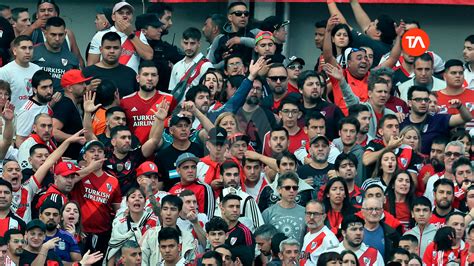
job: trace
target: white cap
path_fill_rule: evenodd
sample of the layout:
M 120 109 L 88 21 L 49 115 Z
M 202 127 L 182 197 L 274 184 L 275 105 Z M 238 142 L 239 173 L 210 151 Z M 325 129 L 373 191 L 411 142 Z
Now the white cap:
M 134 9 L 132 5 L 124 1 L 116 3 L 114 7 L 113 8 L 112 13 L 114 13 L 121 9 L 122 8 L 128 6 L 133 12 L 134 10 Z

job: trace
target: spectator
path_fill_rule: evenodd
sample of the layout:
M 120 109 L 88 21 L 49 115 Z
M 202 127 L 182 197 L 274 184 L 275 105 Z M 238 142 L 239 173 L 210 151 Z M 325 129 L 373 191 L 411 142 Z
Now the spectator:
M 5 232 L 4 238 L 7 245 L 7 252 L 4 259 L 5 265 L 11 265 L 14 263 L 15 265 L 19 265 L 19 262 L 22 255 L 24 251 L 24 246 L 26 246 L 26 240 L 25 242 L 23 232 L 18 229 L 10 229 Z M 26 226 L 25 224 L 25 228 L 26 230 Z
M 0 197 L 3 201 L 0 205 L 0 213 L 1 217 L 6 217 L 2 219 L 6 226 L 0 231 L 0 237 L 5 237 L 7 243 L 9 243 L 6 233 L 10 230 L 16 230 L 23 231 L 27 228 L 25 222 L 10 209 L 12 205 L 13 194 L 12 185 L 7 181 L 3 179 L 0 179 Z M 19 243 L 14 243 L 17 244 Z
M 27 8 L 21 7 L 16 7 L 11 10 L 13 23 L 12 24 L 15 33 L 15 37 L 19 36 L 25 29 L 31 25 L 30 18 L 30 16 Z

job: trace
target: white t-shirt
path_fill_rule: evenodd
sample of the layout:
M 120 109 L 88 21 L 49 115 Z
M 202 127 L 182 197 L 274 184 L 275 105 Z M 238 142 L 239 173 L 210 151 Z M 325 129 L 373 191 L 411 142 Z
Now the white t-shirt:
M 31 176 L 27 181 L 23 183 L 18 191 L 13 191 L 13 197 L 11 209 L 21 218 L 27 223 L 32 220 L 31 211 L 31 203 L 35 194 L 38 192 L 40 185 L 34 176 Z
M 40 105 L 36 102 L 30 99 L 25 103 L 16 113 L 16 134 L 23 137 L 26 137 L 30 135 L 32 131 L 32 127 L 34 123 L 35 116 L 41 113 L 45 113 L 51 116 L 53 115 L 52 109 L 47 105 Z
M 123 33 L 118 31 L 115 27 L 116 26 L 112 26 L 112 27 L 106 30 L 100 31 L 96 33 L 93 37 L 91 41 L 89 52 L 91 54 L 99 55 L 101 54 L 100 50 L 102 38 L 106 33 L 110 32 L 114 32 L 118 33 L 121 38 L 121 44 L 123 45 L 126 40 L 127 40 L 128 36 Z M 127 63 L 126 66 L 130 67 L 131 68 L 136 72 L 138 73 L 138 68 L 140 61 L 140 57 L 136 51 L 135 52 Z M 148 45 L 147 38 L 143 35 L 145 34 L 140 33 L 139 36 L 140 41 L 145 44 Z
M 10 85 L 12 93 L 11 97 L 11 101 L 15 108 L 15 112 L 19 112 L 18 111 L 33 93 L 31 81 L 32 77 L 36 71 L 42 69 L 37 65 L 30 62 L 27 68 L 22 67 L 14 61 L 12 61 L 0 69 L 0 79 L 7 81 Z

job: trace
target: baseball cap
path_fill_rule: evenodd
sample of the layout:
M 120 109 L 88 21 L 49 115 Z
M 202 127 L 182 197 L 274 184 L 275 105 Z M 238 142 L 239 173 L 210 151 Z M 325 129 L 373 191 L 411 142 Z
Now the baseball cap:
M 330 142 L 326 136 L 322 135 L 317 135 L 317 136 L 311 139 L 310 145 L 314 144 L 315 143 L 319 140 L 322 140 L 325 141 L 329 146 Z
M 67 71 L 63 74 L 63 75 L 60 82 L 61 87 L 65 88 L 66 87 L 76 84 L 91 80 L 92 78 L 93 77 L 85 78 L 81 70 L 77 69 L 72 69 Z
M 82 149 L 84 152 L 88 150 L 93 146 L 98 146 L 102 149 L 105 150 L 105 147 L 103 143 L 97 140 L 92 140 L 88 142 L 87 142 Z
M 44 223 L 38 219 L 34 219 L 27 223 L 26 227 L 26 231 L 29 231 L 35 228 L 39 228 L 40 229 L 44 232 L 46 232 L 46 227 Z
M 193 154 L 191 153 L 182 153 L 177 159 L 175 163 L 175 166 L 178 167 L 183 163 L 189 161 L 193 161 L 197 163 L 201 160 Z
M 292 56 L 288 58 L 289 61 L 287 65 L 285 66 L 287 67 L 295 63 L 296 62 L 300 63 L 303 67 L 305 65 L 305 61 L 302 58 L 294 56 Z
M 135 25 L 138 31 L 139 30 L 140 30 L 147 27 L 147 26 L 151 26 L 155 28 L 158 28 L 164 25 L 159 19 L 157 15 L 154 13 L 146 13 L 136 17 Z
M 250 138 L 246 135 L 241 133 L 236 133 L 231 135 L 230 136 L 229 134 L 228 139 L 230 143 L 231 144 L 235 143 L 235 142 L 243 140 L 244 141 L 248 144 L 250 142 Z
M 265 18 L 262 23 L 260 27 L 260 29 L 264 31 L 268 31 L 272 32 L 279 29 L 280 28 L 289 24 L 291 22 L 288 20 L 284 20 L 276 16 L 270 16 L 266 18 Z
M 226 144 L 227 137 L 227 133 L 225 129 L 221 127 L 218 126 L 211 129 L 208 134 L 208 142 L 209 140 L 212 144 L 219 145 L 223 145 L 225 142 Z
M 136 170 L 136 176 L 154 174 L 158 174 L 158 168 L 156 164 L 154 162 L 150 161 L 144 161 Z
M 56 175 L 60 175 L 64 177 L 65 177 L 72 174 L 77 174 L 77 171 L 81 170 L 73 163 L 71 162 L 61 162 L 57 164 L 54 169 L 54 174 Z
M 255 40 L 255 44 L 256 44 L 260 41 L 264 39 L 269 39 L 275 42 L 275 40 L 273 36 L 272 32 L 268 31 L 261 31 L 256 35 Z
M 96 13 L 99 14 L 103 14 L 109 23 L 109 24 L 113 24 L 115 22 L 112 19 L 112 9 L 110 8 L 105 7 L 101 6 L 97 6 L 96 9 Z
M 44 210 L 51 208 L 57 209 L 59 212 L 62 207 L 62 204 L 58 203 L 55 202 L 50 199 L 46 199 L 41 206 L 39 210 L 41 214 L 42 212 L 43 214 Z
M 124 7 L 129 7 L 133 12 L 134 10 L 134 9 L 132 5 L 124 1 L 120 2 L 119 2 L 114 5 L 112 12 L 113 13 L 117 12 L 119 10 Z
M 190 118 L 178 113 L 179 114 L 174 114 L 169 121 L 169 125 L 170 127 L 175 125 L 179 123 L 179 121 L 184 120 L 191 124 L 191 120 Z

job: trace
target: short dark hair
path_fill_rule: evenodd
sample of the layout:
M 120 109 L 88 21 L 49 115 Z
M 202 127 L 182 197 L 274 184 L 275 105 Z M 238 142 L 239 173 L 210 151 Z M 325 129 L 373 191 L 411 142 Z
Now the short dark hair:
M 405 24 L 414 24 L 419 28 L 421 29 L 421 25 L 420 25 L 419 21 L 412 19 L 408 18 L 410 19 L 404 19 Z
M 231 3 L 230 3 L 228 7 L 228 11 L 229 13 L 231 9 L 236 6 L 246 6 L 244 7 L 248 8 L 247 4 L 244 2 L 240 1 L 236 1 Z
M 44 144 L 38 143 L 36 144 L 34 144 L 29 150 L 29 155 L 32 156 L 34 155 L 37 149 L 45 149 L 49 151 L 48 147 Z
M 364 219 L 360 218 L 359 216 L 355 215 L 352 214 L 344 217 L 342 222 L 341 225 L 341 229 L 342 231 L 346 231 L 350 224 L 357 223 L 361 223 L 364 227 L 365 223 Z
M 41 82 L 41 81 L 48 80 L 53 80 L 50 74 L 47 72 L 41 69 L 40 69 L 33 74 L 31 83 L 33 88 L 37 88 Z
M 187 91 L 185 97 L 185 101 L 195 101 L 195 99 L 198 93 L 206 93 L 210 95 L 211 94 L 209 88 L 206 87 L 206 86 L 199 84 L 200 85 L 193 86 Z
M 366 105 L 362 104 L 356 104 L 349 107 L 349 116 L 353 116 L 356 117 L 362 112 L 370 112 L 369 108 Z
M 281 162 L 282 158 L 286 157 L 287 158 L 295 162 L 295 166 L 298 162 L 298 161 L 295 155 L 287 150 L 286 150 L 281 153 L 281 155 L 277 158 L 276 162 L 278 167 L 280 167 Z
M 389 261 L 390 261 L 394 260 L 395 256 L 395 254 L 407 255 L 405 256 L 409 257 L 410 255 L 409 251 L 406 250 L 402 248 L 398 247 L 396 248 L 392 251 L 392 254 Z
M 398 119 L 396 115 L 392 114 L 387 114 L 383 116 L 379 121 L 377 127 L 377 129 L 382 128 L 386 120 L 397 120 L 398 123 Z
M 10 191 L 11 193 L 13 189 L 11 183 L 3 179 L 0 179 L 0 186 L 6 186 Z
M 305 119 L 305 126 L 309 126 L 311 120 L 324 120 L 324 121 L 326 125 L 326 118 L 325 116 L 320 113 L 322 112 L 317 111 L 313 111 L 306 114 Z
M 409 241 L 418 246 L 419 241 L 417 237 L 413 235 L 409 234 L 406 234 L 401 236 L 399 241 Z
M 315 22 L 314 27 L 317 28 L 326 28 L 327 24 L 327 19 L 325 19 Z
M 194 196 L 196 195 L 192 190 L 186 189 L 180 192 L 178 196 L 181 198 L 188 196 Z
M 220 166 L 220 175 L 223 175 L 226 170 L 233 168 L 237 168 L 239 171 L 240 174 L 240 169 L 238 164 L 231 160 L 225 160 Z
M 276 126 L 278 127 L 274 127 L 270 132 L 270 139 L 271 137 L 274 132 L 283 131 L 284 131 L 287 138 L 289 139 L 289 133 L 287 129 L 282 126 Z
M 222 14 L 217 13 L 209 16 L 209 17 L 214 25 L 216 25 L 219 30 L 219 32 L 222 32 L 224 26 L 227 21 L 227 18 Z
M 23 230 L 15 229 L 10 229 L 6 231 L 4 235 L 4 239 L 7 244 L 11 239 L 11 236 L 14 235 L 15 235 L 19 234 L 24 235 L 24 231 Z
M 427 94 L 431 93 L 430 92 L 427 87 L 424 86 L 414 85 L 410 87 L 409 88 L 407 94 L 408 101 L 413 99 L 413 93 L 416 91 L 429 93 Z
M 419 56 L 415 57 L 414 61 L 414 65 L 415 64 L 417 60 L 421 60 L 427 62 L 431 62 L 431 65 L 433 65 L 434 59 L 433 61 L 433 56 L 428 53 L 424 53 Z
M 473 229 L 474 231 L 474 224 L 471 224 L 468 229 L 468 234 L 470 234 Z
M 113 81 L 106 79 L 102 79 L 100 83 L 96 89 L 96 93 L 95 104 L 101 104 L 103 107 L 111 105 L 115 99 L 115 92 L 117 91 L 117 87 Z
M 464 220 L 464 217 L 467 215 L 459 211 L 452 211 L 454 212 L 450 212 L 448 215 L 447 214 L 445 218 L 446 224 L 447 224 L 451 217 L 456 216 L 456 215 L 461 216 Z
M 45 29 L 47 29 L 52 26 L 55 27 L 66 27 L 66 23 L 65 22 L 61 17 L 57 16 L 56 17 L 52 17 L 48 18 L 45 25 Z
M 390 17 L 387 15 L 381 14 L 383 15 L 378 16 L 377 19 L 378 23 L 376 25 L 377 31 L 378 29 L 381 33 L 380 40 L 384 43 L 388 44 L 392 44 L 397 34 L 395 30 L 395 26 L 394 25 L 395 21 Z
M 18 47 L 22 41 L 28 41 L 32 42 L 32 40 L 30 36 L 24 35 L 20 35 L 16 37 L 13 41 L 13 45 L 14 47 Z
M 158 69 L 156 65 L 155 65 L 154 61 L 150 60 L 144 60 L 140 62 L 138 69 L 138 73 L 140 73 L 142 68 L 151 67 L 157 68 L 158 71 Z
M 120 126 L 117 126 L 111 129 L 111 130 L 110 134 L 111 138 L 115 138 L 118 133 L 122 131 L 126 131 L 131 132 L 131 131 L 128 126 L 124 126 L 118 125 Z
M 241 197 L 235 194 L 232 194 L 230 193 L 228 194 L 222 198 L 221 204 L 224 205 L 227 201 L 232 200 L 237 200 L 241 201 L 242 199 Z
M 297 81 L 297 85 L 298 89 L 303 89 L 304 84 L 307 79 L 311 77 L 315 77 L 316 78 L 321 82 L 321 79 L 320 74 L 313 70 L 308 70 L 304 71 L 298 76 Z
M 223 262 L 222 259 L 222 255 L 215 251 L 207 251 L 207 252 L 203 254 L 202 259 L 210 259 L 212 258 L 216 260 L 217 266 L 221 266 Z
M 223 231 L 227 233 L 229 230 L 228 224 L 226 222 L 223 218 L 216 216 L 214 216 L 211 220 L 206 223 L 205 228 L 206 232 L 209 233 L 212 231 Z
M 358 161 L 357 157 L 352 153 L 340 153 L 336 158 L 334 164 L 334 168 L 337 172 L 338 171 L 341 164 L 344 160 L 349 160 L 353 163 L 357 170 Z
M 180 232 L 176 229 L 172 227 L 162 227 L 159 232 L 158 235 L 158 239 L 159 243 L 165 240 L 175 240 L 178 245 L 181 242 L 179 241 L 181 234 L 180 236 Z
M 446 185 L 450 186 L 453 192 L 454 192 L 454 185 L 453 181 L 450 180 L 445 178 L 441 178 L 443 179 L 439 179 L 434 183 L 433 192 L 436 192 L 438 187 L 441 185 Z
M 224 59 L 224 67 L 222 68 L 227 69 L 228 63 L 231 59 L 235 58 L 239 58 L 241 60 L 244 65 L 245 63 L 241 55 L 237 53 L 233 53 L 235 54 L 232 54 Z
M 281 63 L 272 63 L 269 68 L 269 70 L 276 68 L 284 68 L 286 72 L 286 67 Z
M 191 39 L 195 40 L 200 41 L 202 35 L 200 30 L 194 27 L 189 27 L 183 32 L 182 37 L 185 40 Z
M 389 85 L 387 81 L 385 79 L 378 77 L 375 79 L 370 79 L 368 83 L 368 89 L 369 91 L 373 91 L 375 87 L 376 84 L 384 84 L 388 86 Z M 389 89 L 390 91 L 390 88 Z
M 467 36 L 465 40 L 465 42 L 469 42 L 474 44 L 474 34 Z
M 254 237 L 260 236 L 261 237 L 265 239 L 271 239 L 275 234 L 279 232 L 277 228 L 274 225 L 270 224 L 263 224 L 256 229 L 254 233 Z
M 280 111 L 282 110 L 284 105 L 289 104 L 294 105 L 299 109 L 297 110 L 301 111 L 301 107 L 300 104 L 295 98 L 291 97 L 284 97 L 286 98 L 282 99 L 278 108 L 279 112 Z
M 182 209 L 183 203 L 182 199 L 175 195 L 167 195 L 162 199 L 161 204 L 161 206 L 164 206 L 165 203 L 167 203 L 170 205 L 174 206 L 178 208 L 178 211 L 181 211 Z
M 14 20 L 16 23 L 19 18 L 19 14 L 24 12 L 28 12 L 28 8 L 22 7 L 16 7 L 18 8 L 14 8 L 11 10 L 13 22 Z
M 111 107 L 107 109 L 105 115 L 106 113 L 106 117 L 108 117 L 112 116 L 114 112 L 120 112 L 125 113 L 125 111 L 122 107 L 118 106 L 115 106 Z
M 468 165 L 472 172 L 473 168 L 472 165 L 469 159 L 464 157 L 460 157 L 460 158 L 454 161 L 452 165 L 452 172 L 454 175 L 458 167 L 465 165 Z
M 299 182 L 299 178 L 296 172 L 289 171 L 289 172 L 284 173 L 279 175 L 277 182 L 277 186 L 280 188 L 285 180 L 289 180 L 287 179 L 294 181 L 297 185 Z
M 155 3 L 151 5 L 147 8 L 146 13 L 155 13 L 160 19 L 165 13 L 165 11 L 173 12 L 173 10 L 172 6 L 165 3 L 161 3 Z
M 446 146 L 449 141 L 449 139 L 445 136 L 438 136 L 433 139 L 432 144 L 441 144 Z
M 7 81 L 3 80 L 0 79 L 0 91 L 4 91 L 9 94 L 8 100 L 11 100 L 12 90 L 11 92 L 11 87 L 9 83 Z
M 117 41 L 121 42 L 121 38 L 119 34 L 116 32 L 110 32 L 112 31 L 105 33 L 102 37 L 101 41 L 101 45 L 103 45 L 104 41 L 111 41 L 109 42 Z
M 0 11 L 6 10 L 10 9 L 10 6 L 2 4 L 0 4 Z
M 338 124 L 339 124 L 339 130 L 342 130 L 343 125 L 348 124 L 354 125 L 356 129 L 356 133 L 358 133 L 360 130 L 360 124 L 358 120 L 356 118 L 349 116 L 350 117 L 345 117 L 340 120 Z
M 428 207 L 431 212 L 432 206 L 431 201 L 427 198 L 424 196 L 419 196 L 421 197 L 416 197 L 413 201 L 411 208 L 410 208 L 412 212 L 414 209 L 414 207 L 419 205 Z
M 449 70 L 448 69 L 454 66 L 456 66 L 464 68 L 463 62 L 461 60 L 455 59 L 448 59 L 450 60 L 446 61 L 444 66 L 445 68 L 445 72 Z

